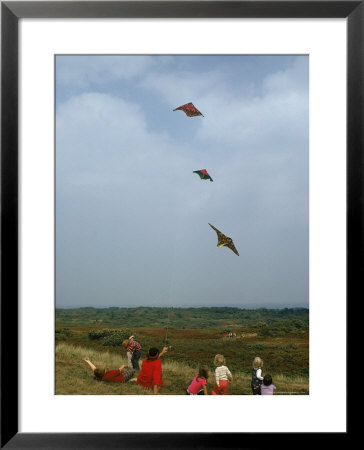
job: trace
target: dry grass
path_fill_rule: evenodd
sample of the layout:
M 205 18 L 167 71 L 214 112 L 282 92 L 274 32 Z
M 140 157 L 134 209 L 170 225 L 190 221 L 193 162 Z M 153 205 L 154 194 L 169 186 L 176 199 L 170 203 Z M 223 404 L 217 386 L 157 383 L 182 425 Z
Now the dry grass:
M 87 357 L 96 365 L 103 363 L 108 369 L 113 369 L 127 363 L 125 356 L 105 351 L 101 352 L 92 349 L 66 344 L 58 344 L 56 348 L 56 385 L 55 394 L 60 395 L 152 395 L 151 391 L 139 387 L 134 380 L 124 384 L 101 382 L 95 380 L 92 372 L 82 358 Z M 196 375 L 197 367 L 190 367 L 182 362 L 178 362 L 168 359 L 168 354 L 163 357 L 163 374 L 164 384 L 160 392 L 163 395 L 185 395 L 185 390 L 190 380 Z M 309 394 L 308 379 L 302 377 L 288 378 L 282 375 L 276 375 L 272 374 L 277 394 Z M 250 375 L 234 371 L 233 374 L 234 380 L 229 386 L 229 395 L 250 395 Z M 209 394 L 214 384 L 213 371 L 214 367 L 210 367 L 211 373 L 207 385 Z

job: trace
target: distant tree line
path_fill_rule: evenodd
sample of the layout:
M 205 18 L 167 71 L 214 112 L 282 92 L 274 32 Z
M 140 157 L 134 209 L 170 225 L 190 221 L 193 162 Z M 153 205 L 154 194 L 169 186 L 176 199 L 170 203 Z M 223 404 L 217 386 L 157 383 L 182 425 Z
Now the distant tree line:
M 230 328 L 259 328 L 262 333 L 268 333 L 268 329 L 274 328 L 273 333 L 290 329 L 294 329 L 304 331 L 308 329 L 309 321 L 309 310 L 305 308 L 295 308 L 273 309 L 262 308 L 254 309 L 242 309 L 234 307 L 169 308 L 153 307 L 123 308 L 96 308 L 89 307 L 85 308 L 65 309 L 56 309 L 56 322 L 59 327 L 70 325 L 93 325 L 112 326 L 132 329 L 145 327 L 164 328 L 178 328 L 182 329 L 195 328 L 225 328 L 228 321 Z

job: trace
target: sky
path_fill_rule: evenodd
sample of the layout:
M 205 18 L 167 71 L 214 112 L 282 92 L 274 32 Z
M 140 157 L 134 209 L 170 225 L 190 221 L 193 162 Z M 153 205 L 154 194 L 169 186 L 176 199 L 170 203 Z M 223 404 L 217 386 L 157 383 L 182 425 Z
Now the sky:
M 245 308 L 276 307 L 308 307 L 309 155 L 309 59 L 304 55 L 58 55 L 56 62 L 56 307 L 104 307 L 171 306 L 175 307 L 234 306 Z M 208 222 L 233 239 L 239 257 L 226 247 L 217 248 L 217 235 Z M 191 117 L 173 109 L 191 101 L 205 116 Z M 214 181 L 202 180 L 193 171 L 206 168 Z

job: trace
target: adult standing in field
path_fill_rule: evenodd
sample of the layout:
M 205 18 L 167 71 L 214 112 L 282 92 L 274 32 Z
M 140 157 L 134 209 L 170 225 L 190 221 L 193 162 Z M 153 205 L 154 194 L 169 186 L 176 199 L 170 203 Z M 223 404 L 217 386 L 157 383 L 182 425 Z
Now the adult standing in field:
M 125 364 L 116 369 L 112 370 L 106 370 L 105 366 L 101 365 L 95 366 L 88 358 L 84 358 L 85 363 L 86 362 L 93 372 L 96 380 L 100 381 L 104 381 L 118 383 L 123 383 L 127 381 L 132 377 L 134 373 L 134 369 L 125 369 Z
M 138 370 L 140 369 L 139 364 L 139 360 L 141 356 L 141 347 L 140 343 L 134 340 L 134 336 L 132 335 L 127 339 L 122 342 L 122 344 L 126 349 L 127 356 L 128 362 L 128 367 L 135 369 L 133 370 Z
M 162 374 L 162 366 L 161 361 L 159 358 L 165 354 L 168 350 L 168 348 L 164 347 L 161 353 L 157 348 L 150 348 L 147 353 L 147 357 L 143 360 L 141 370 L 137 378 L 137 383 L 141 386 L 145 388 L 153 388 L 154 395 L 157 395 L 161 386 L 163 385 Z

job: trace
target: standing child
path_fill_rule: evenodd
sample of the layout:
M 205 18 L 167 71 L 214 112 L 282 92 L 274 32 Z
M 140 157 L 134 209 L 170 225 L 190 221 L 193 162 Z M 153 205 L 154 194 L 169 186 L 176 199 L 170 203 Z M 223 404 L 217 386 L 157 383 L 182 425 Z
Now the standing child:
M 260 357 L 256 357 L 253 362 L 252 377 L 251 384 L 253 395 L 261 395 L 261 385 L 263 380 L 262 373 L 263 362 Z
M 267 374 L 266 374 L 263 379 L 263 382 L 261 386 L 261 395 L 273 395 L 273 392 L 276 388 L 276 386 L 272 384 L 272 379 L 271 375 Z
M 187 395 L 207 395 L 207 389 L 206 385 L 207 383 L 207 379 L 210 373 L 209 368 L 206 366 L 200 366 L 198 375 L 194 377 L 189 386 L 187 387 L 186 392 Z
M 231 373 L 229 369 L 225 365 L 225 359 L 223 355 L 219 354 L 215 355 L 214 363 L 216 367 L 215 372 L 215 378 L 216 382 L 212 390 L 211 395 L 228 395 L 228 384 L 233 378 Z
M 141 344 L 134 340 L 134 336 L 132 335 L 127 339 L 122 342 L 122 344 L 126 349 L 127 356 L 128 362 L 128 367 L 132 367 L 135 370 L 139 370 L 139 361 L 141 354 Z

